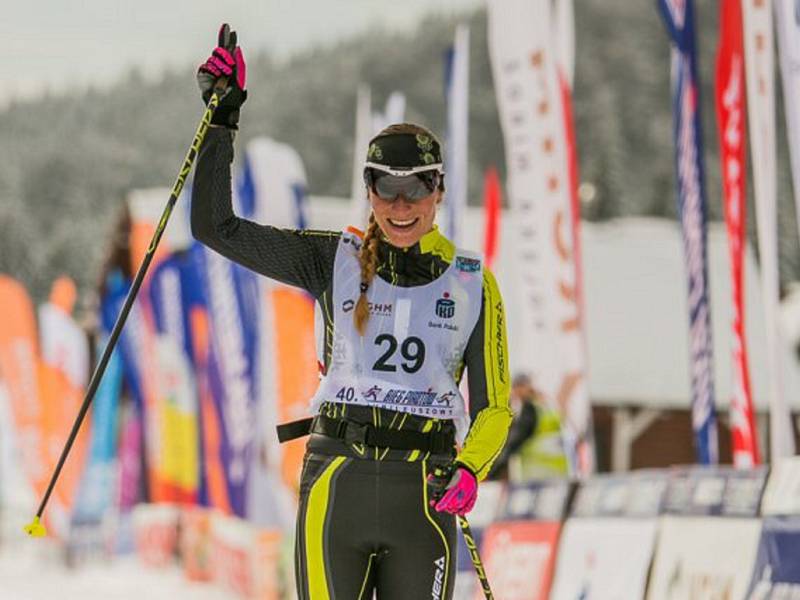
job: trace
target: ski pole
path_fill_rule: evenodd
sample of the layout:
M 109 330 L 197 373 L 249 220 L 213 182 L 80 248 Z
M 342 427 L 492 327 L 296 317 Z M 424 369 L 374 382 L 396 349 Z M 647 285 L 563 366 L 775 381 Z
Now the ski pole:
M 186 178 L 191 170 L 214 114 L 225 92 L 227 85 L 227 78 L 221 78 L 218 82 L 197 128 L 190 146 L 148 248 L 112 330 L 102 355 L 91 377 L 84 399 L 35 516 L 30 524 L 26 525 L 24 529 L 31 537 L 45 537 L 47 532 L 41 518 L 68 455 L 77 436 L 80 427 L 93 399 L 134 301 L 137 295 L 176 202 L 184 186 Z
M 457 519 L 472 560 L 476 573 L 480 581 L 483 593 L 486 600 L 495 600 L 481 559 L 469 524 L 465 516 L 458 515 Z

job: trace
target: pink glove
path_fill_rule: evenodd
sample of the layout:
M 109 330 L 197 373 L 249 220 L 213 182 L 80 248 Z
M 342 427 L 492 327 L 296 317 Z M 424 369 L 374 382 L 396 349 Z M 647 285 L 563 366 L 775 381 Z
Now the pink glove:
M 476 478 L 469 470 L 458 466 L 444 489 L 444 494 L 437 500 L 432 500 L 431 504 L 436 511 L 449 513 L 463 516 L 470 512 L 474 506 L 477 498 L 478 488 L 478 483 Z
M 227 24 L 223 24 L 218 35 L 218 44 L 210 56 L 199 68 L 197 74 L 197 80 L 204 103 L 208 103 L 220 78 L 226 78 L 225 93 L 221 97 L 218 107 L 211 121 L 215 125 L 220 125 L 233 129 L 237 129 L 238 125 L 240 109 L 247 98 L 246 83 L 246 66 L 243 54 L 237 43 L 237 33 L 231 30 Z

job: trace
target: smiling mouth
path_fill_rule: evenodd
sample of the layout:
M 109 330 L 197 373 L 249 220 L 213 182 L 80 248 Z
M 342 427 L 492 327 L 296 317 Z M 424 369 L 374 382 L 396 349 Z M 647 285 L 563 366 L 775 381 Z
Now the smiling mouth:
M 412 218 L 414 219 L 402 220 L 388 219 L 389 224 L 393 227 L 398 229 L 405 230 L 412 228 L 418 221 L 418 218 Z

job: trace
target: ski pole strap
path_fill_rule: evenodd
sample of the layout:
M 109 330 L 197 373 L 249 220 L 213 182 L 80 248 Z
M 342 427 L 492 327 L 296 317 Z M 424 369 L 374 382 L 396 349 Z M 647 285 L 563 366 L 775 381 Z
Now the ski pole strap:
M 410 451 L 415 450 L 437 454 L 449 453 L 455 445 L 453 432 L 422 432 L 410 430 L 398 430 L 376 427 L 367 423 L 361 423 L 348 419 L 333 419 L 319 414 L 313 419 L 309 418 L 288 423 L 278 426 L 278 436 L 281 443 L 311 433 L 319 434 L 340 440 L 348 444 L 360 444 L 368 446 Z

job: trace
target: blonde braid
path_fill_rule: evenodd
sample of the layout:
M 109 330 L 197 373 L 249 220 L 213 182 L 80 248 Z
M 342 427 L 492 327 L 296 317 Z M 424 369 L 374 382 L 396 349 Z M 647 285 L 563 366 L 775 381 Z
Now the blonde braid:
M 365 333 L 367 322 L 370 316 L 367 298 L 367 291 L 376 273 L 378 259 L 377 252 L 379 237 L 379 227 L 373 213 L 370 213 L 368 225 L 359 256 L 359 261 L 361 269 L 361 280 L 360 295 L 354 310 L 354 323 L 357 330 L 362 337 Z

